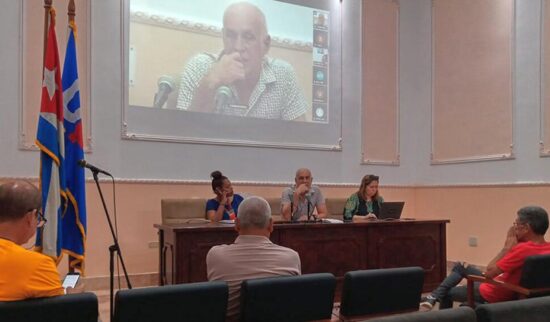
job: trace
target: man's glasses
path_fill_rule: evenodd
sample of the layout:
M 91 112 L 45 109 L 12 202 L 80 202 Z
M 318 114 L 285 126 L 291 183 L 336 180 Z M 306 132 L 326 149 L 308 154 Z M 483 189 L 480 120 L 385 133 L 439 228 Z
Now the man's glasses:
M 514 227 L 524 226 L 528 224 L 526 223 L 516 221 L 514 221 L 513 224 Z
M 42 227 L 46 224 L 47 220 L 44 216 L 41 210 L 40 209 L 36 209 L 37 215 L 37 228 L 41 228 Z

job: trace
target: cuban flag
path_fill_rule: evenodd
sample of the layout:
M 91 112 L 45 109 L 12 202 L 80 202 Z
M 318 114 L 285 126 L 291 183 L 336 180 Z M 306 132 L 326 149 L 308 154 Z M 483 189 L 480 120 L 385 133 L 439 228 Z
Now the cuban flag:
M 64 111 L 65 145 L 65 162 L 64 166 L 66 177 L 67 196 L 68 200 L 67 209 L 62 219 L 63 238 L 62 245 L 63 252 L 68 254 L 70 267 L 80 270 L 84 275 L 84 262 L 86 231 L 86 209 L 84 168 L 78 166 L 77 161 L 84 159 L 82 128 L 77 61 L 76 42 L 76 25 L 72 20 L 69 25 L 67 46 L 62 77 Z
M 63 96 L 61 84 L 60 63 L 55 30 L 55 11 L 52 7 L 49 14 L 50 22 L 47 37 L 44 61 L 42 95 L 36 143 L 40 150 L 40 187 L 42 195 L 42 211 L 48 223 L 37 231 L 36 249 L 53 258 L 58 262 L 61 258 L 62 224 L 62 216 L 65 209 L 66 201 L 64 167 L 64 157 L 65 153 L 64 138 Z

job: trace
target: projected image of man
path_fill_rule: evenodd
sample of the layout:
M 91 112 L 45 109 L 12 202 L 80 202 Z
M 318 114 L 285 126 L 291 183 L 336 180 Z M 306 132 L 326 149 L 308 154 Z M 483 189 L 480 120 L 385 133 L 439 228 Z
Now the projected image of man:
M 220 54 L 202 53 L 190 59 L 182 73 L 177 104 L 178 109 L 270 119 L 295 120 L 305 120 L 305 114 L 309 107 L 298 84 L 294 70 L 290 64 L 282 60 L 273 58 L 267 56 L 271 43 L 271 38 L 268 33 L 265 16 L 259 8 L 249 3 L 239 2 L 226 7 L 223 18 L 223 49 Z

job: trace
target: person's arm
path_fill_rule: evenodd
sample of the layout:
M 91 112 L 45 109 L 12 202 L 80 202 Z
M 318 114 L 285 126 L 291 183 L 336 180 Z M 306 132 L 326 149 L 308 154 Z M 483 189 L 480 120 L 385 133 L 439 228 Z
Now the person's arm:
M 227 201 L 227 196 L 225 190 L 221 195 L 221 200 L 218 205 L 217 208 L 208 209 L 207 212 L 208 219 L 212 221 L 213 222 L 218 222 L 222 219 L 224 214 Z
M 291 193 L 290 189 L 284 189 L 282 193 L 281 200 L 281 215 L 283 219 L 283 220 L 290 221 L 291 219 L 291 214 L 292 208 L 291 204 L 292 200 L 290 195 Z
M 241 61 L 240 55 L 237 51 L 231 54 L 224 55 L 216 62 L 208 72 L 200 81 L 198 86 L 194 91 L 189 110 L 207 112 L 214 112 L 215 108 L 215 96 L 218 88 L 223 85 L 230 85 L 239 80 L 245 79 L 244 66 Z
M 514 227 L 512 225 L 508 230 L 505 242 L 503 247 L 493 260 L 487 265 L 487 269 L 484 275 L 489 278 L 494 278 L 504 272 L 497 266 L 497 262 L 501 259 L 516 245 L 517 245 L 518 241 L 516 236 Z
M 316 206 L 317 210 L 317 215 L 319 218 L 323 218 L 327 217 L 327 212 L 328 212 L 327 208 L 326 203 L 321 203 L 323 204 L 319 204 Z
M 28 298 L 50 297 L 55 296 L 64 295 L 65 293 L 60 280 L 59 274 L 52 258 L 46 257 L 45 255 L 36 269 L 30 277 L 27 283 L 28 293 Z
M 317 198 L 316 207 L 317 211 L 317 215 L 319 218 L 323 218 L 327 217 L 328 213 L 328 212 L 324 196 L 323 195 L 321 190 L 317 188 L 314 189 L 318 190 L 314 193 L 317 194 Z

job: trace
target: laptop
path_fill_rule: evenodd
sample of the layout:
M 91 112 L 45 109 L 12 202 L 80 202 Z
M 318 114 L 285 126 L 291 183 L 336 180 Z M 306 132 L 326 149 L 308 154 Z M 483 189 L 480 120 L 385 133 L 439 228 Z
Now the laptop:
M 385 202 L 380 205 L 380 212 L 378 218 L 378 219 L 383 220 L 395 220 L 400 219 L 401 215 L 405 202 Z

